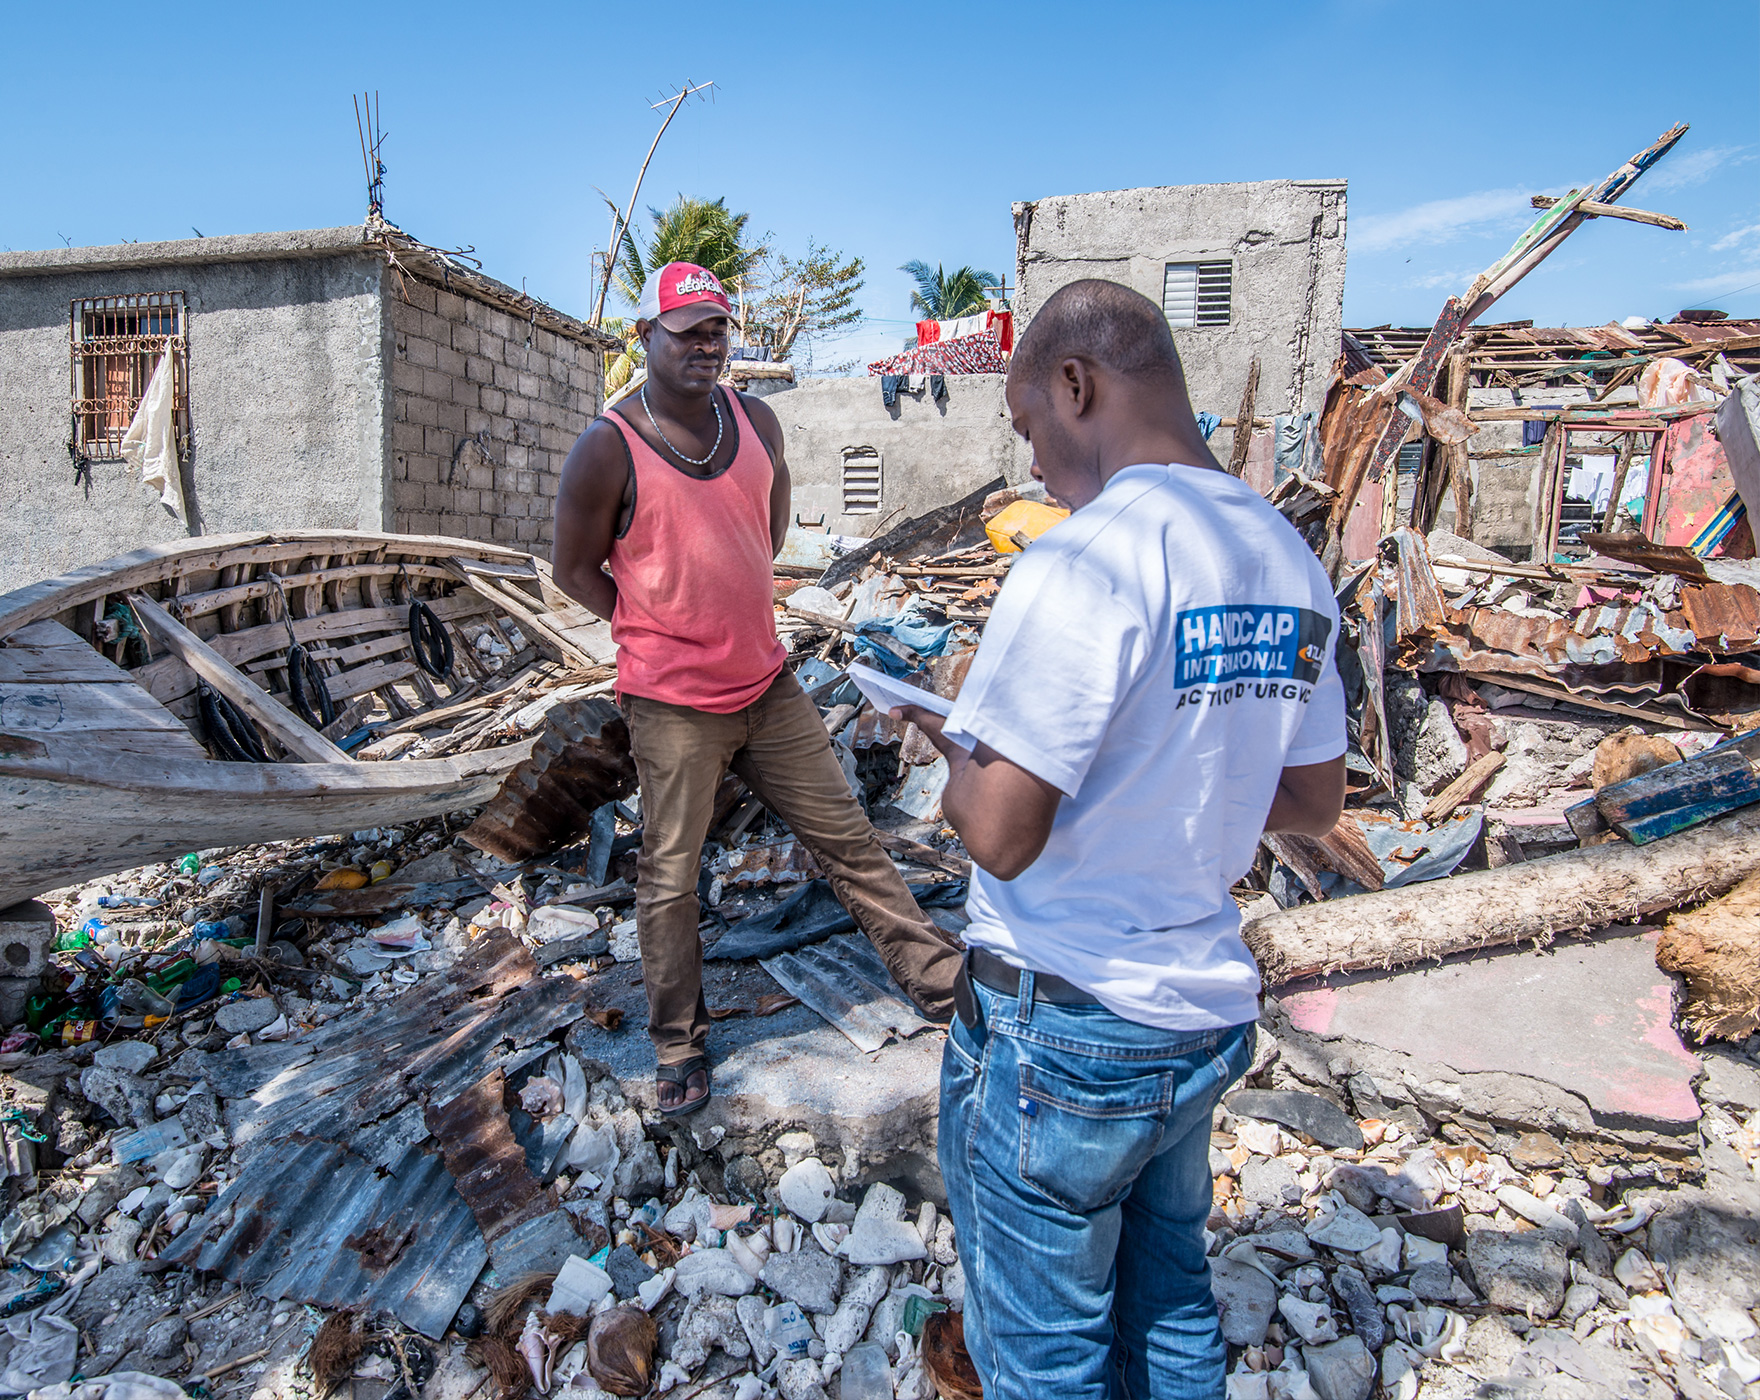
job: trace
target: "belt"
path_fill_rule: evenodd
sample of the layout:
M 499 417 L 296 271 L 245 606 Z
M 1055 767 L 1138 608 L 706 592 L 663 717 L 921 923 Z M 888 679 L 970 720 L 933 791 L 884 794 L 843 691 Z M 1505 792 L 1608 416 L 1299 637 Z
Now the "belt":
M 973 980 L 998 993 L 1018 996 L 1021 971 L 985 949 L 973 947 L 968 950 L 965 965 L 966 972 Z M 1034 972 L 1034 1001 L 1066 1005 L 1098 1005 L 1098 1000 L 1091 993 L 1060 977 L 1042 972 Z

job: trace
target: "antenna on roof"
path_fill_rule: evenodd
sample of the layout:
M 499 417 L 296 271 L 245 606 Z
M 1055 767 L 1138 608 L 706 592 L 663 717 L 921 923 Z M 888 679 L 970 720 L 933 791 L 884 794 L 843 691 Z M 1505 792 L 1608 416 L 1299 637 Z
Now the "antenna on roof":
M 379 108 L 379 95 L 376 89 L 369 97 L 365 92 L 353 99 L 367 186 L 369 217 L 383 217 L 383 183 L 387 171 L 380 154 L 385 137 L 380 121 Z
M 668 109 L 641 167 L 627 208 L 614 219 L 608 250 L 605 255 L 605 274 L 600 286 L 591 324 L 596 327 L 602 324 L 604 307 L 610 279 L 624 232 L 628 226 L 646 172 L 661 138 L 680 107 L 692 96 L 706 92 L 712 93 L 716 83 L 712 80 L 694 85 L 687 77 L 679 91 L 651 104 L 651 110 Z

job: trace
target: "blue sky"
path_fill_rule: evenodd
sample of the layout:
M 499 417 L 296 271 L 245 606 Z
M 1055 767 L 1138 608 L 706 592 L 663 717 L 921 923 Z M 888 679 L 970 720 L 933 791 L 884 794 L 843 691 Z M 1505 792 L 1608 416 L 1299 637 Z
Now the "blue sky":
M 908 331 L 910 281 L 894 269 L 911 257 L 1013 273 L 1012 200 L 1111 188 L 1282 177 L 1349 178 L 1347 324 L 1426 323 L 1532 218 L 1528 197 L 1596 179 L 1679 119 L 1694 129 L 1625 201 L 1685 218 L 1686 234 L 1601 219 L 1585 227 L 1490 315 L 1576 325 L 1703 304 L 1760 317 L 1760 5 L 1747 0 L 1690 22 L 1651 2 L 1400 4 L 1385 0 L 1213 4 L 661 5 L 388 3 L 372 6 L 11 6 L 0 116 L 6 136 L 0 246 L 16 249 L 357 223 L 366 205 L 350 92 L 378 89 L 386 132 L 387 215 L 435 245 L 474 245 L 488 272 L 578 314 L 589 310 L 589 256 L 609 232 L 599 187 L 623 203 L 658 120 L 648 104 L 685 79 L 716 81 L 715 100 L 681 112 L 652 164 L 641 202 L 663 204 L 678 192 L 725 197 L 788 250 L 812 238 L 868 260 L 867 319 L 836 353 L 861 360 L 893 351 Z

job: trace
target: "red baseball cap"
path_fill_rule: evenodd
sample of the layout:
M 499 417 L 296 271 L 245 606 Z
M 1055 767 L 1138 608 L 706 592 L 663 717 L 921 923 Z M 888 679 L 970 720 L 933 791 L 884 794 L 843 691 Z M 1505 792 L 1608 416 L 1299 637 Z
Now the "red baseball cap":
M 688 262 L 671 262 L 647 277 L 636 312 L 637 319 L 660 322 L 669 332 L 680 333 L 712 317 L 731 315 L 731 304 L 718 279 L 705 268 Z

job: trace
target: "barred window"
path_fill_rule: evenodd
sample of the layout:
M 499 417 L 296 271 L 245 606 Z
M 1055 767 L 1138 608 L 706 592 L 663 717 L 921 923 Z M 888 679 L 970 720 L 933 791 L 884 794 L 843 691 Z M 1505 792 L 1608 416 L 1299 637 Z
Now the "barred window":
M 94 459 L 119 458 L 121 443 L 163 355 L 173 354 L 175 421 L 180 458 L 187 455 L 189 438 L 188 387 L 184 292 L 170 292 L 76 299 L 71 304 L 71 365 L 73 444 L 76 455 Z

